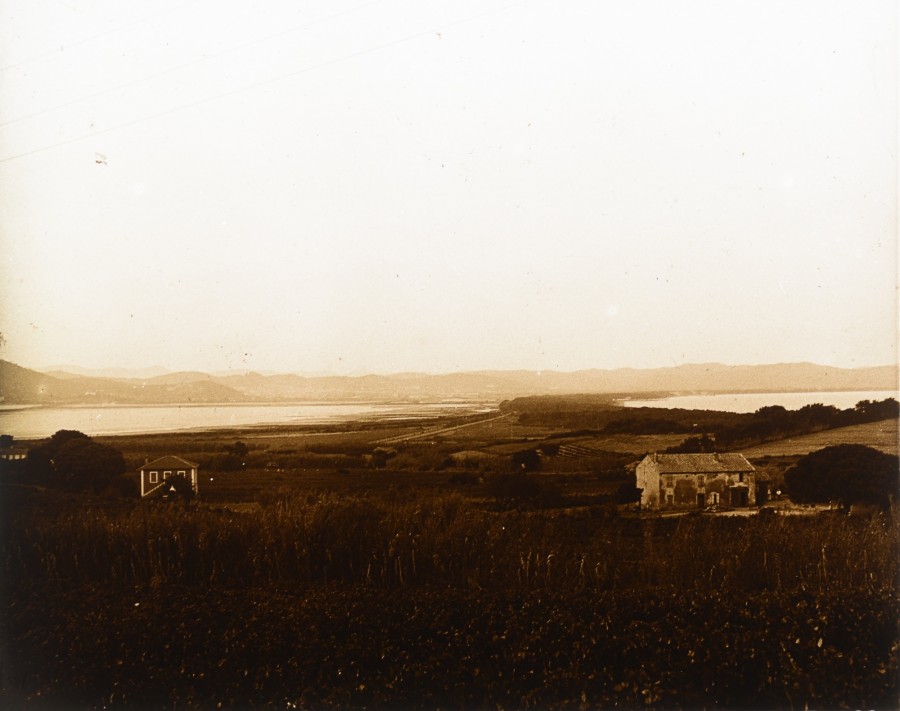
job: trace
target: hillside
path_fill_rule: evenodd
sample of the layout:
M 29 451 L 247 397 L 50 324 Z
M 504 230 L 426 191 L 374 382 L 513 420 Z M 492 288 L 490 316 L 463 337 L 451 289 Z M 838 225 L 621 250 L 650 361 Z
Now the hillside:
M 890 454 L 898 454 L 898 420 L 884 420 L 882 421 L 849 426 L 784 439 L 744 449 L 742 453 L 751 458 L 770 456 L 787 456 L 804 455 L 828 446 L 839 444 L 859 444 L 875 448 Z
M 0 361 L 0 399 L 3 404 L 33 404 L 50 405 L 114 403 L 133 404 L 242 402 L 247 399 L 244 395 L 219 383 L 194 379 L 182 382 L 158 382 L 133 379 L 120 379 L 85 377 L 70 375 L 66 377 L 56 377 L 27 369 L 5 361 Z
M 111 403 L 134 404 L 308 401 L 412 401 L 459 399 L 498 402 L 505 399 L 531 395 L 643 393 L 824 391 L 831 390 L 888 390 L 897 388 L 897 368 L 890 366 L 853 369 L 842 369 L 806 363 L 750 366 L 730 366 L 719 364 L 700 364 L 654 369 L 583 370 L 574 372 L 490 371 L 437 374 L 409 373 L 386 375 L 308 377 L 294 374 L 263 375 L 258 373 L 216 376 L 200 372 L 168 373 L 146 378 L 117 378 L 86 376 L 62 371 L 43 373 L 0 360 L 0 402 L 7 404 L 68 404 Z

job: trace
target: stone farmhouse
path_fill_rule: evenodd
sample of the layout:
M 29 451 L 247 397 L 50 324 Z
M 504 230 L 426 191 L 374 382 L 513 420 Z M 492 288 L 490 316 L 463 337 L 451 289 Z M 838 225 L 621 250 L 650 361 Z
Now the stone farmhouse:
M 170 455 L 145 463 L 140 469 L 140 489 L 142 498 L 163 491 L 168 479 L 174 476 L 181 476 L 190 481 L 194 494 L 198 493 L 198 471 L 199 465 L 179 457 Z
M 766 501 L 768 489 L 767 484 L 742 454 L 733 453 L 685 454 L 655 454 L 648 454 L 636 467 L 636 486 L 642 490 L 641 507 L 648 509 L 668 509 L 705 508 L 710 506 L 743 507 L 760 505 Z

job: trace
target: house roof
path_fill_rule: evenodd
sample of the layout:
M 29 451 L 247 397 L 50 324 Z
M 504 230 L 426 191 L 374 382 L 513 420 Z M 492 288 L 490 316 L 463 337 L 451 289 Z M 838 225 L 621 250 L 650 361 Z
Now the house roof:
M 174 469 L 197 468 L 199 465 L 179 457 L 171 455 L 168 455 L 144 464 L 140 470 L 157 469 Z
M 751 472 L 756 470 L 742 454 L 732 453 L 722 453 L 720 454 L 652 454 L 648 456 L 655 465 L 659 473 L 717 473 L 740 472 Z
M 6 447 L 0 447 L 0 453 L 7 454 L 27 454 L 29 450 L 29 447 L 22 445 L 13 444 L 13 445 Z

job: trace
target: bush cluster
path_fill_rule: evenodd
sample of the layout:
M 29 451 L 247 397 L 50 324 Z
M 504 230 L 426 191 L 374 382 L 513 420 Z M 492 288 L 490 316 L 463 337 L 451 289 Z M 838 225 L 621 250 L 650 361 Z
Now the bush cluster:
M 856 503 L 880 506 L 885 509 L 900 496 L 900 468 L 897 455 L 888 454 L 863 445 L 843 444 L 823 448 L 807 455 L 785 472 L 785 483 L 791 499 L 799 503 L 839 502 L 845 506 Z

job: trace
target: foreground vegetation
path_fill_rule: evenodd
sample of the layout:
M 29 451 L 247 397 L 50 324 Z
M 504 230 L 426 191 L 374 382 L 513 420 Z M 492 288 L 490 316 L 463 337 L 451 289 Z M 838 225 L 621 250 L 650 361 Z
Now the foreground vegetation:
M 46 708 L 427 708 L 752 708 L 896 708 L 896 620 L 894 600 L 881 594 L 847 600 L 842 591 L 758 593 L 740 599 L 713 591 L 689 597 L 676 590 L 645 590 L 626 595 L 612 591 L 571 593 L 487 592 L 453 589 L 394 590 L 352 587 L 314 588 L 301 593 L 251 589 L 165 587 L 149 591 L 76 591 L 46 595 L 40 625 L 34 605 L 15 610 L 11 626 L 18 646 L 14 680 Z M 27 704 L 21 693 L 7 696 L 11 707 Z
M 679 708 L 896 708 L 900 700 L 900 604 L 896 575 L 900 552 L 900 512 L 896 508 L 852 516 L 832 510 L 794 517 L 767 507 L 746 516 L 650 516 L 618 503 L 624 465 L 641 455 L 639 435 L 633 452 L 615 452 L 568 433 L 497 421 L 440 435 L 410 425 L 342 431 L 273 431 L 202 433 L 102 439 L 131 462 L 166 453 L 206 457 L 199 497 L 191 501 L 141 501 L 116 484 L 100 494 L 48 478 L 33 483 L 24 469 L 0 483 L 0 580 L 4 603 L 0 701 L 9 708 Z M 531 495 L 517 497 L 491 482 L 512 481 L 530 467 Z M 760 462 L 768 471 L 790 470 L 796 459 Z M 79 442 L 72 453 L 76 463 L 87 444 Z
M 293 496 L 240 510 L 201 503 L 123 506 L 119 501 L 52 502 L 45 493 L 4 491 L 4 501 L 18 508 L 4 517 L 3 548 L 7 635 L 4 686 L 9 703 L 46 703 L 52 708 L 108 707 L 159 708 L 493 707 L 514 708 L 613 707 L 892 708 L 896 705 L 900 641 L 895 572 L 900 538 L 896 516 L 786 516 L 645 518 L 602 507 L 571 511 L 492 511 L 456 495 L 399 502 L 373 497 Z
M 688 591 L 713 589 L 738 595 L 758 590 L 843 588 L 861 592 L 886 589 L 892 584 L 900 527 L 887 514 L 853 518 L 834 512 L 813 517 L 791 517 L 768 510 L 751 517 L 665 517 L 619 514 L 615 506 L 572 510 L 498 511 L 478 507 L 458 496 L 423 497 L 397 503 L 385 497 L 290 496 L 243 508 L 139 502 L 126 506 L 112 502 L 49 505 L 45 496 L 4 519 L 4 564 L 7 577 L 42 589 L 87 586 L 158 586 L 162 584 L 297 587 L 335 583 L 384 587 L 431 586 L 521 591 L 629 590 L 673 587 Z

